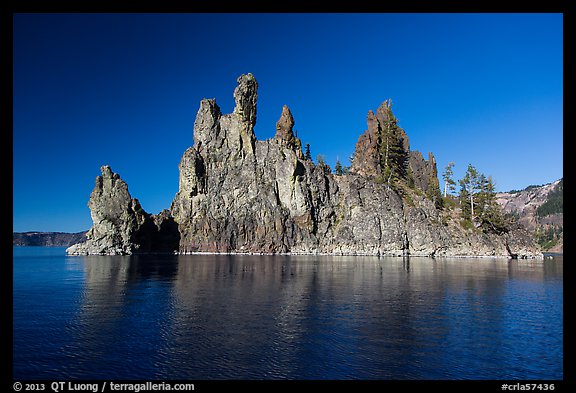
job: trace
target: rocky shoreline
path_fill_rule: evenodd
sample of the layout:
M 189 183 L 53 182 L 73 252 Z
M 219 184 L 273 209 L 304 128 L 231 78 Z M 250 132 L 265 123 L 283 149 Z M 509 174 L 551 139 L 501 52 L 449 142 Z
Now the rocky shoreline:
M 542 256 L 524 256 L 517 258 L 513 258 L 509 255 L 447 255 L 433 256 L 426 254 L 414 254 L 406 255 L 388 254 L 384 255 L 364 254 L 348 254 L 313 252 L 308 253 L 296 252 L 275 253 L 255 252 L 250 252 L 246 253 L 240 252 L 207 252 L 197 251 L 195 252 L 173 252 L 172 255 L 213 255 L 268 256 L 322 256 L 363 257 L 394 258 L 417 258 L 440 259 L 460 258 L 465 259 L 475 258 L 486 259 L 500 259 L 504 260 L 517 259 L 523 259 L 527 260 L 532 259 L 541 259 L 552 256 L 548 253 L 543 253 Z M 555 256 L 564 254 L 553 253 Z

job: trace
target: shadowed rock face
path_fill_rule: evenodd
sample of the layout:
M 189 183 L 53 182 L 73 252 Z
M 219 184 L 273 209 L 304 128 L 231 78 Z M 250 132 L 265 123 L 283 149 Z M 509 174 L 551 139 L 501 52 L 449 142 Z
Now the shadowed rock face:
M 379 146 L 380 142 L 379 138 L 380 125 L 371 109 L 368 113 L 367 118 L 368 129 L 359 137 L 356 147 L 351 169 L 355 173 L 362 176 L 370 177 L 376 177 L 381 173 L 380 164 Z
M 234 94 L 236 106 L 231 114 L 222 114 L 214 99 L 202 99 L 194 125 L 194 145 L 186 150 L 180 162 L 179 190 L 169 210 L 155 217 L 143 212 L 138 202 L 129 196 L 126 184 L 104 166 L 89 203 L 94 224 L 87 242 L 69 249 L 70 253 L 124 253 L 176 249 L 180 252 L 253 252 L 278 253 L 285 252 L 384 255 L 508 255 L 512 252 L 521 255 L 539 255 L 539 250 L 528 239 L 510 234 L 504 236 L 471 234 L 457 225 L 443 225 L 440 213 L 426 194 L 434 179 L 437 185 L 436 163 L 432 154 L 425 161 L 419 152 L 410 152 L 408 136 L 399 128 L 403 149 L 409 153 L 409 165 L 415 189 L 409 192 L 409 202 L 388 186 L 372 181 L 380 172 L 378 152 L 378 131 L 391 112 L 388 100 L 374 113 L 368 112 L 368 129 L 358 140 L 351 174 L 338 176 L 328 173 L 303 157 L 300 140 L 292 133 L 295 121 L 289 107 L 283 106 L 273 139 L 257 141 L 254 132 L 258 83 L 251 74 L 240 76 Z
M 431 151 L 428 155 L 428 160 L 425 160 L 420 152 L 416 151 L 410 151 L 409 158 L 409 165 L 413 180 L 416 187 L 427 193 L 434 187 L 439 188 L 437 169 L 435 158 Z

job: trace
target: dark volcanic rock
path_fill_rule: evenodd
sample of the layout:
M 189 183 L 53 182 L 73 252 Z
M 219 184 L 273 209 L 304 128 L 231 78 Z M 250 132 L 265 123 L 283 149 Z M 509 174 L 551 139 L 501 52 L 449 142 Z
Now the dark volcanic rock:
M 380 145 L 379 135 L 381 127 L 379 122 L 371 109 L 367 116 L 367 121 L 368 129 L 360 136 L 356 145 L 354 157 L 351 168 L 352 172 L 362 176 L 370 176 L 375 177 L 381 173 L 380 164 L 379 143 Z
M 151 251 L 156 252 L 167 252 L 176 251 L 179 249 L 180 235 L 178 229 L 178 225 L 174 220 L 169 210 L 165 209 L 157 215 L 153 215 L 151 216 L 156 227 L 156 231 L 152 231 L 151 246 Z
M 434 155 L 430 152 L 428 155 L 428 160 L 425 160 L 419 151 L 410 151 L 409 156 L 409 165 L 412 176 L 413 177 L 414 185 L 426 193 L 430 192 L 433 189 L 439 189 L 436 161 Z

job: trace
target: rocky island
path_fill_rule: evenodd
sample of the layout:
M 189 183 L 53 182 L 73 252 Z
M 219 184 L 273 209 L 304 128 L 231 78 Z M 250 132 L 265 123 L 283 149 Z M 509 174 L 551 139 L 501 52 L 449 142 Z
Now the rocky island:
M 214 98 L 202 100 L 194 123 L 193 146 L 185 151 L 179 165 L 179 189 L 169 209 L 157 215 L 149 215 L 130 194 L 126 183 L 108 166 L 102 167 L 89 201 L 93 225 L 86 235 L 87 240 L 67 249 L 68 254 L 128 254 L 154 252 L 275 253 L 313 253 L 391 256 L 473 256 L 543 257 L 532 236 L 520 227 L 491 230 L 463 227 L 453 215 L 446 213 L 439 202 L 441 198 L 434 155 L 430 152 L 426 160 L 420 152 L 411 150 L 408 137 L 393 115 L 390 101 L 386 101 L 374 112 L 367 112 L 367 130 L 359 137 L 351 169 L 345 174 L 333 174 L 326 164 L 314 162 L 303 154 L 300 139 L 293 134 L 294 118 L 287 105 L 282 108 L 274 138 L 257 141 L 254 131 L 257 115 L 258 83 L 252 74 L 240 75 L 234 94 L 235 108 L 231 114 L 222 114 Z

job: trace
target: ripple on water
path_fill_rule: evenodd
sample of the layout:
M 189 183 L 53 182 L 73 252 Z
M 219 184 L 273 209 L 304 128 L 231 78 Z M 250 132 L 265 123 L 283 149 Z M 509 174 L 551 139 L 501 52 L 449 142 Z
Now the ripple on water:
M 562 263 L 531 264 L 511 263 L 505 260 L 429 259 L 414 258 L 408 262 L 394 258 L 231 256 L 164 256 L 67 258 L 59 255 L 35 255 L 28 260 L 21 253 L 14 260 L 14 374 L 16 378 L 135 379 L 562 379 Z

